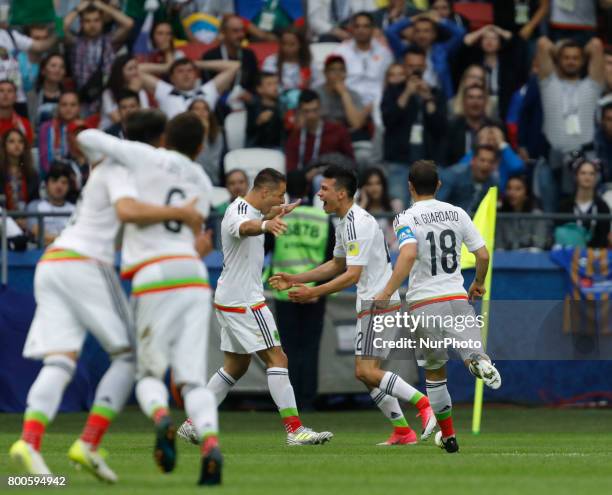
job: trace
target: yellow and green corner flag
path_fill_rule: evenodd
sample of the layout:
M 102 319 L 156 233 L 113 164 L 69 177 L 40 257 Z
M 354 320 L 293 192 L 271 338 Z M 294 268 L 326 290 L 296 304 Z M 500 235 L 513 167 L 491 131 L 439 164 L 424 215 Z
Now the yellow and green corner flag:
M 486 348 L 489 320 L 489 310 L 491 290 L 493 258 L 496 223 L 498 191 L 497 187 L 491 187 L 481 202 L 473 219 L 474 224 L 484 239 L 486 247 L 490 254 L 489 268 L 485 280 L 485 286 L 486 292 L 483 297 L 482 310 L 482 314 L 484 315 L 482 333 L 483 348 Z M 477 434 L 480 432 L 483 402 L 483 383 L 481 379 L 476 379 L 473 410 L 472 429 L 472 433 Z M 469 252 L 465 244 L 462 246 L 461 261 L 461 269 L 475 268 L 475 256 Z

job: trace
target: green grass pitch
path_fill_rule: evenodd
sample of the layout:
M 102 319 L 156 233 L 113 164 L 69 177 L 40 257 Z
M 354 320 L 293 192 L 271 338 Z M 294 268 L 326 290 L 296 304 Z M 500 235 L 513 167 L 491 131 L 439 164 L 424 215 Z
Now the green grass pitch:
M 433 438 L 417 446 L 377 447 L 376 443 L 385 439 L 390 429 L 377 411 L 312 413 L 302 415 L 304 423 L 316 429 L 329 429 L 336 434 L 330 445 L 308 447 L 285 447 L 282 427 L 277 414 L 258 412 L 221 412 L 221 442 L 225 457 L 224 486 L 204 489 L 218 494 L 265 495 L 313 494 L 359 495 L 438 493 L 443 494 L 562 494 L 612 493 L 612 410 L 562 410 L 489 407 L 484 410 L 482 434 L 475 436 L 469 433 L 470 408 L 457 408 L 455 414 L 460 450 L 458 455 L 450 455 L 433 446 Z M 54 473 L 67 476 L 69 486 L 64 488 L 39 488 L 37 493 L 51 490 L 56 493 L 100 494 L 201 493 L 202 489 L 194 485 L 198 474 L 198 449 L 180 441 L 178 467 L 170 476 L 159 473 L 153 463 L 151 452 L 153 433 L 149 421 L 136 410 L 130 407 L 113 425 L 103 444 L 110 454 L 108 461 L 121 478 L 117 486 L 102 485 L 86 473 L 74 471 L 65 458 L 67 449 L 82 427 L 85 414 L 60 414 L 42 444 L 46 459 Z M 18 437 L 21 415 L 0 414 L 0 461 L 1 491 L 7 490 L 5 475 L 15 472 L 8 462 L 7 452 L 11 443 Z M 9 490 L 15 493 L 33 492 L 22 488 Z M 177 421 L 183 416 L 174 412 Z

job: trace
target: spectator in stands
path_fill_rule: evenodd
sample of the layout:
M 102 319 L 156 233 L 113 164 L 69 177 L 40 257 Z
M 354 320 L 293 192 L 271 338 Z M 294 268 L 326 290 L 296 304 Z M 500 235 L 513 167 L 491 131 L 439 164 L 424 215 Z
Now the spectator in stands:
M 153 49 L 152 53 L 137 56 L 139 62 L 158 64 L 165 64 L 170 65 L 176 60 L 185 56 L 183 52 L 175 48 L 173 34 L 172 25 L 166 21 L 161 21 L 153 25 L 150 35 L 151 45 Z
M 90 171 L 90 164 L 87 157 L 82 151 L 76 139 L 78 134 L 89 127 L 85 120 L 78 119 L 68 124 L 67 129 L 68 154 L 66 158 L 61 161 L 69 167 L 71 171 L 71 187 L 67 197 L 69 202 L 76 203 L 82 189 L 85 185 L 88 179 Z
M 544 115 L 543 131 L 551 147 L 549 158 L 550 165 L 557 176 L 557 185 L 562 193 L 567 194 L 572 190 L 571 178 L 568 170 L 563 165 L 565 159 L 564 154 L 580 148 L 593 140 L 595 129 L 595 113 L 598 99 L 603 87 L 604 74 L 603 65 L 603 46 L 599 39 L 593 38 L 584 49 L 574 41 L 561 42 L 556 48 L 546 36 L 538 39 L 537 52 L 538 75 Z M 582 74 L 584 65 L 588 58 L 588 74 L 583 79 Z
M 495 248 L 503 250 L 534 249 L 546 249 L 550 243 L 549 227 L 546 221 L 521 218 L 517 219 L 497 219 Z M 502 204 L 498 211 L 502 213 L 518 213 L 522 214 L 541 213 L 536 204 L 536 200 L 531 193 L 528 178 L 522 174 L 509 177 L 504 191 Z
M 563 213 L 573 213 L 578 216 L 577 224 L 586 230 L 588 241 L 587 246 L 593 248 L 604 248 L 610 244 L 610 221 L 604 220 L 581 220 L 580 216 L 587 215 L 610 214 L 610 209 L 604 200 L 597 193 L 597 188 L 601 178 L 601 171 L 599 163 L 593 160 L 588 160 L 579 155 L 571 164 L 576 189 L 574 196 L 561 201 L 559 211 Z
M 118 109 L 118 98 L 123 91 L 129 90 L 138 94 L 141 108 L 149 108 L 149 99 L 140 76 L 136 59 L 129 55 L 125 54 L 119 56 L 114 60 L 107 83 L 106 88 L 102 94 L 102 100 L 101 117 L 99 125 L 99 129 L 106 129 L 112 125 L 120 122 L 120 117 Z
M 312 81 L 319 81 L 321 77 L 313 63 L 309 45 L 303 33 L 303 30 L 293 27 L 288 27 L 281 33 L 278 53 L 269 55 L 264 61 L 262 67 L 263 72 L 278 74 L 280 91 L 283 92 L 290 90 L 299 90 L 311 87 Z
M 404 65 L 400 63 L 394 63 L 389 66 L 385 78 L 385 89 L 390 85 L 404 84 L 406 81 L 406 75 Z
M 404 70 L 408 80 L 403 84 L 391 84 L 385 90 L 381 105 L 382 116 L 385 127 L 384 146 L 384 157 L 389 178 L 392 197 L 399 199 L 406 205 L 410 204 L 408 185 L 409 164 L 424 158 L 434 158 L 439 162 L 443 157 L 443 148 L 440 143 L 444 136 L 446 124 L 446 102 L 443 93 L 435 88 L 430 87 L 423 77 L 426 65 L 426 54 L 421 48 L 414 46 L 408 49 L 404 56 Z
M 465 33 L 464 29 L 448 19 L 442 19 L 437 12 L 432 11 L 409 18 L 403 19 L 389 27 L 385 32 L 390 45 L 396 57 L 401 56 L 408 46 L 413 44 L 424 50 L 427 54 L 427 66 L 424 77 L 430 86 L 440 88 L 448 99 L 453 96 L 454 90 L 449 62 L 449 58 L 460 48 Z M 439 39 L 439 30 L 446 30 L 448 38 L 443 42 Z
M 216 207 L 216 211 L 220 214 L 223 215 L 228 206 L 238 197 L 244 197 L 248 191 L 249 187 L 249 182 L 247 174 L 241 169 L 234 169 L 225 174 L 225 186 L 231 198 L 226 202 Z
M 42 123 L 52 119 L 55 114 L 63 88 L 63 82 L 66 75 L 66 69 L 64 59 L 60 54 L 55 53 L 47 56 L 40 62 L 40 68 L 36 84 L 36 94 L 35 105 L 30 109 L 32 114 L 35 115 L 35 123 L 37 130 Z
M 351 34 L 344 22 L 350 17 L 348 0 L 318 0 L 307 2 L 307 11 L 308 25 L 313 39 L 320 42 L 341 42 L 351 39 Z
M 337 152 L 353 159 L 354 155 L 350 137 L 345 127 L 339 124 L 324 120 L 321 115 L 321 104 L 318 94 L 311 90 L 303 90 L 300 95 L 298 109 L 298 116 L 299 126 L 289 136 L 285 146 L 287 171 L 298 169 L 304 170 L 322 154 Z M 312 178 L 314 171 L 308 178 Z
M 526 41 L 531 38 L 538 28 L 541 22 L 545 19 L 549 12 L 550 6 L 550 0 L 531 0 L 512 2 L 505 0 L 492 0 L 493 6 L 494 24 L 519 36 Z
M 223 93 L 233 81 L 240 66 L 237 62 L 220 60 L 195 62 L 185 57 L 174 61 L 168 69 L 170 84 L 149 73 L 150 64 L 140 64 L 139 70 L 145 89 L 153 93 L 160 109 L 166 114 L 169 119 L 182 112 L 186 111 L 193 100 L 197 98 L 204 98 L 212 109 L 214 108 L 219 98 L 219 94 Z M 216 77 L 199 86 L 198 69 L 206 69 L 213 68 L 220 71 Z
M 390 0 L 387 6 L 380 8 L 373 13 L 374 21 L 377 28 L 384 30 L 388 28 L 391 25 L 407 17 L 418 14 L 420 11 L 405 0 Z
M 354 15 L 351 20 L 351 27 L 354 38 L 343 43 L 335 53 L 343 57 L 347 70 L 346 86 L 360 96 L 363 105 L 371 110 L 372 106 L 379 101 L 382 96 L 385 72 L 393 60 L 392 55 L 388 48 L 374 37 L 374 24 L 372 15 L 366 12 L 361 12 Z
M 40 68 L 40 64 L 43 54 L 32 50 L 27 51 L 22 51 L 18 52 L 16 57 L 19 64 L 23 89 L 25 94 L 29 112 L 27 116 L 33 122 L 35 115 L 32 110 L 31 105 L 35 97 L 35 90 Z M 50 36 L 47 26 L 34 25 L 26 28 L 27 35 L 34 41 L 44 43 Z
M 393 226 L 393 218 L 389 214 L 398 214 L 404 207 L 404 203 L 395 199 L 393 203 L 389 195 L 387 179 L 381 169 L 376 167 L 372 167 L 365 170 L 361 176 L 359 190 L 359 205 L 372 215 L 388 215 L 377 219 L 378 222 L 385 235 L 385 238 L 389 247 L 394 250 L 398 247 L 397 240 Z
M 276 73 L 264 73 L 260 74 L 256 90 L 257 94 L 247 106 L 246 147 L 258 147 L 280 149 L 283 138 L 283 119 L 279 99 L 279 92 L 278 77 Z
M 347 87 L 346 82 L 347 71 L 345 61 L 341 56 L 332 54 L 326 59 L 324 67 L 325 83 L 315 89 L 321 101 L 321 114 L 325 119 L 342 124 L 351 132 L 352 141 L 370 140 L 370 136 L 365 126 L 369 118 L 368 108 L 364 108 L 360 95 Z
M 129 90 L 122 90 L 118 95 L 116 99 L 117 105 L 117 110 L 119 117 L 119 122 L 116 123 L 105 129 L 105 132 L 121 139 L 124 139 L 126 130 L 126 122 L 129 115 L 138 110 L 141 109 L 141 99 L 139 94 L 128 89 Z
M 27 203 L 39 198 L 39 180 L 33 164 L 30 145 L 25 135 L 21 130 L 13 128 L 4 133 L 0 140 L 0 192 L 6 196 L 5 204 L 8 211 L 25 211 Z M 27 222 L 25 218 L 21 218 L 16 221 L 22 230 L 27 231 Z
M 109 72 L 116 53 L 125 41 L 133 25 L 134 21 L 119 10 L 99 0 L 95 0 L 91 2 L 83 2 L 64 18 L 64 29 L 65 41 L 71 48 L 71 62 L 72 74 L 81 98 L 81 103 L 85 104 L 89 113 L 96 113 L 100 107 L 100 99 L 103 89 L 103 76 Z M 113 32 L 104 33 L 103 14 L 108 14 L 118 24 L 118 28 Z M 78 16 L 81 29 L 78 35 L 72 34 L 71 27 Z
M 598 0 L 581 0 L 577 1 L 557 0 L 550 0 L 549 30 L 551 38 L 555 41 L 569 38 L 583 45 L 590 41 L 592 37 L 596 35 L 597 21 L 597 4 Z
M 499 162 L 499 150 L 488 145 L 476 145 L 472 161 L 468 164 L 460 163 L 446 169 L 441 169 L 441 180 L 442 184 L 436 196 L 438 200 L 448 202 L 465 210 L 468 214 L 473 215 L 490 187 L 499 185 L 495 175 Z
M 222 130 L 219 125 L 215 115 L 211 110 L 206 100 L 198 98 L 193 101 L 189 107 L 189 111 L 194 112 L 200 119 L 204 128 L 204 136 L 202 149 L 194 161 L 201 165 L 215 186 L 219 186 L 221 182 L 221 165 L 225 144 Z
M 27 207 L 27 212 L 40 213 L 61 213 L 72 214 L 75 209 L 75 205 L 67 201 L 67 197 L 70 187 L 70 170 L 62 164 L 53 164 L 45 180 L 46 190 L 46 199 L 38 201 L 30 202 Z M 55 216 L 53 217 L 44 217 L 43 221 L 44 229 L 44 245 L 47 246 L 52 243 L 55 239 L 66 226 L 69 220 L 69 216 Z M 39 224 L 37 218 L 31 218 L 28 223 L 30 232 L 36 239 L 39 234 Z
M 22 117 L 28 117 L 28 111 L 21 72 L 18 57 L 20 52 L 29 52 L 42 53 L 51 48 L 56 41 L 55 36 L 51 36 L 44 40 L 36 40 L 24 35 L 13 29 L 4 29 L 0 28 L 0 51 L 2 55 L 0 58 L 0 80 L 9 80 L 14 83 L 16 92 L 16 105 L 15 109 Z
M 454 97 L 450 100 L 449 105 L 452 116 L 459 116 L 463 115 L 464 107 L 463 97 L 465 88 L 474 85 L 482 86 L 485 90 L 487 98 L 487 105 L 485 111 L 487 117 L 491 117 L 495 112 L 494 103 L 491 99 L 487 87 L 487 73 L 482 66 L 473 64 L 467 67 L 461 76 L 457 91 Z
M 73 91 L 65 91 L 60 97 L 55 117 L 51 120 L 44 122 L 39 129 L 38 140 L 39 138 L 39 169 L 44 176 L 48 172 L 53 161 L 62 159 L 68 157 L 69 153 L 68 132 L 68 125 L 79 119 L 80 105 L 79 97 L 77 93 Z
M 476 135 L 481 128 L 488 120 L 486 112 L 488 102 L 487 93 L 483 86 L 475 84 L 464 88 L 462 95 L 463 103 L 463 110 L 461 115 L 452 118 L 448 123 L 446 139 L 446 154 L 445 165 L 451 165 L 456 163 L 467 153 L 471 150 L 476 141 Z
M 430 8 L 437 13 L 440 18 L 449 20 L 458 26 L 464 29 L 465 32 L 469 32 L 470 28 L 469 20 L 465 17 L 453 11 L 453 4 L 454 0 L 432 0 L 430 3 Z
M 226 110 L 222 112 L 223 116 L 231 110 L 239 110 L 244 109 L 244 103 L 249 101 L 255 93 L 259 67 L 255 53 L 250 48 L 245 48 L 241 45 L 246 38 L 244 24 L 241 18 L 236 15 L 228 15 L 223 18 L 220 29 L 220 45 L 208 51 L 201 58 L 206 61 L 225 60 L 239 61 L 240 67 L 230 86 L 230 92 L 224 99 Z M 216 73 L 211 70 L 207 70 L 206 74 L 209 79 Z
M 612 92 L 612 46 L 605 47 L 604 70 L 605 84 L 605 88 L 604 92 L 608 93 Z
M 601 107 L 600 125 L 596 132 L 594 142 L 594 150 L 597 157 L 601 162 L 603 170 L 603 179 L 612 186 L 612 97 L 609 97 L 607 103 Z
M 459 57 L 459 66 L 466 66 L 470 64 L 482 65 L 486 72 L 486 86 L 490 96 L 489 101 L 495 101 L 495 116 L 504 120 L 513 93 L 527 80 L 527 69 L 521 62 L 525 59 L 520 55 L 523 47 L 518 40 L 514 39 L 512 33 L 493 25 L 487 25 L 476 31 L 465 35 Z
M 6 80 L 0 80 L 0 137 L 8 131 L 12 129 L 17 129 L 25 135 L 30 145 L 33 139 L 33 132 L 29 121 L 27 118 L 20 115 L 15 111 L 15 106 L 17 99 L 17 90 L 15 85 L 12 81 Z
M 500 156 L 498 173 L 499 177 L 499 185 L 501 190 L 505 189 L 507 181 L 510 176 L 521 174 L 525 172 L 525 165 L 523 161 L 507 142 L 505 136 L 503 128 L 500 124 L 488 123 L 481 128 L 477 135 L 476 141 L 478 145 L 488 145 L 496 149 L 500 150 Z M 460 163 L 470 163 L 474 155 L 473 151 L 471 150 L 461 159 Z

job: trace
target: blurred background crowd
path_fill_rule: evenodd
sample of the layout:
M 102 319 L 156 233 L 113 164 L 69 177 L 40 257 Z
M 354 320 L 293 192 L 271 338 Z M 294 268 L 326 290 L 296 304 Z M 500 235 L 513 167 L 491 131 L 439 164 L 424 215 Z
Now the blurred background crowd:
M 136 109 L 157 107 L 169 117 L 188 110 L 200 116 L 205 128 L 204 148 L 197 160 L 216 186 L 226 188 L 228 201 L 245 194 L 258 162 L 306 177 L 305 199 L 315 199 L 321 164 L 333 162 L 356 168 L 360 177 L 359 204 L 379 217 L 392 248 L 391 215 L 410 205 L 406 183 L 411 162 L 430 158 L 440 165 L 443 184 L 437 196 L 472 213 L 492 185 L 500 187 L 500 212 L 521 214 L 498 225 L 497 249 L 544 249 L 575 236 L 590 247 L 611 247 L 610 220 L 579 219 L 585 215 L 609 214 L 612 203 L 612 29 L 612 0 L 491 0 L 487 1 L 411 0 L 0 0 L 0 192 L 8 212 L 71 213 L 88 176 L 89 164 L 74 142 L 82 129 L 97 127 L 122 139 L 126 117 Z M 12 249 L 26 249 L 39 235 L 40 222 L 24 217 L 11 222 L 7 231 Z M 66 216 L 47 216 L 44 221 L 44 243 L 49 244 L 69 220 Z M 561 222 L 529 220 L 530 213 L 575 213 L 577 230 Z M 228 204 L 227 200 L 216 206 L 220 214 Z

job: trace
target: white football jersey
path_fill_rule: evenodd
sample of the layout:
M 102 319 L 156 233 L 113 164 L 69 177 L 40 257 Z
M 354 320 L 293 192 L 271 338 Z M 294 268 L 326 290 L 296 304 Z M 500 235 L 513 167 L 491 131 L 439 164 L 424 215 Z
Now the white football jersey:
M 427 299 L 433 301 L 455 296 L 465 296 L 464 281 L 461 272 L 461 247 L 464 242 L 471 253 L 486 244 L 467 213 L 462 209 L 453 205 L 433 199 L 417 202 L 410 208 L 397 215 L 394 221 L 394 227 L 400 248 L 409 243 L 417 243 L 417 258 L 410 274 L 408 291 L 406 295 L 407 302 L 411 303 Z
M 114 205 L 121 198 L 137 198 L 137 190 L 131 173 L 124 167 L 112 162 L 107 159 L 91 171 L 88 181 L 81 193 L 81 197 L 66 227 L 53 243 L 51 247 L 73 250 L 84 256 L 93 258 L 110 264 L 114 263 L 115 245 L 115 239 L 121 224 L 116 214 Z
M 373 301 L 374 297 L 384 289 L 392 274 L 392 267 L 388 247 L 385 240 L 384 234 L 377 220 L 357 204 L 353 204 L 346 216 L 341 219 L 336 228 L 336 239 L 333 256 L 346 259 L 347 266 L 363 266 L 362 272 L 357 285 L 357 297 L 356 308 L 359 313 L 362 309 L 369 311 L 370 307 L 362 308 L 362 301 Z M 397 292 L 392 295 L 392 300 L 400 300 L 399 294 Z
M 221 224 L 221 237 L 223 253 L 223 269 L 216 288 L 215 297 L 215 303 L 224 306 L 239 306 L 252 305 L 265 300 L 263 289 L 262 274 L 264 259 L 264 235 L 254 236 L 241 236 L 239 232 L 240 225 L 246 221 L 263 219 L 262 213 L 247 202 L 242 198 L 237 198 L 229 206 L 226 211 Z
M 110 156 L 126 167 L 132 172 L 140 201 L 160 206 L 165 205 L 180 206 L 195 198 L 199 199 L 195 206 L 205 218 L 210 210 L 210 197 L 213 187 L 210 180 L 200 167 L 178 152 L 161 148 L 156 148 L 144 143 L 121 140 L 97 130 L 87 130 L 79 134 L 78 141 L 86 151 Z M 190 228 L 174 220 L 145 226 L 126 224 L 124 233 L 122 253 L 122 274 L 130 276 L 142 265 L 163 258 L 175 256 L 188 256 L 197 257 L 194 234 Z

